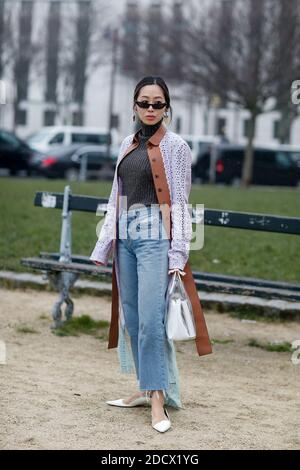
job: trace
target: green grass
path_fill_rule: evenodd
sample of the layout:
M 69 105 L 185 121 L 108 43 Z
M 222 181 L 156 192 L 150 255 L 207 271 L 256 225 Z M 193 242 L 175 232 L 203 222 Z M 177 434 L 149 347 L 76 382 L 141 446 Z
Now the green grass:
M 261 311 L 260 308 L 256 307 L 255 308 L 251 305 L 244 305 L 232 308 L 228 311 L 229 316 L 233 318 L 237 318 L 241 320 L 248 320 L 260 322 L 267 323 L 267 322 L 282 321 L 282 320 L 277 310 L 272 311 L 268 311 L 263 307 Z M 264 315 L 263 313 L 264 310 Z
M 100 339 L 104 339 L 103 338 L 102 330 L 107 328 L 109 326 L 109 322 L 100 320 L 101 321 L 96 321 L 92 319 L 89 315 L 84 315 L 77 317 L 73 317 L 62 326 L 56 329 L 52 330 L 53 333 L 58 336 L 78 336 L 81 334 L 86 334 L 95 336 Z
M 212 344 L 226 344 L 234 342 L 234 340 L 226 339 L 228 340 L 222 340 L 214 338 L 213 338 L 210 340 Z
M 291 343 L 287 342 L 271 342 L 263 343 L 259 342 L 255 339 L 251 339 L 248 343 L 248 346 L 261 348 L 262 349 L 273 352 L 292 352 L 293 350 L 291 346 Z
M 204 235 L 204 246 L 202 250 L 196 251 L 191 251 L 190 260 L 193 267 L 208 272 L 255 277 L 279 281 L 300 282 L 300 265 L 298 261 L 300 250 L 300 236 L 234 229 L 219 227 L 206 227 Z M 300 192 L 293 189 L 250 188 L 242 189 L 227 187 L 212 187 L 208 185 L 194 187 L 190 199 L 191 204 L 202 203 L 206 209 L 224 209 L 236 211 L 260 213 L 296 217 L 300 217 Z
M 300 265 L 299 261 L 300 243 L 300 236 L 278 234 L 205 226 L 204 247 L 200 250 L 190 252 L 190 261 L 192 268 L 204 271 L 233 275 L 248 276 L 287 282 L 300 282 Z M 27 269 L 20 264 L 20 257 L 37 256 L 40 251 L 58 251 L 61 226 L 61 211 L 57 210 L 40 208 L 33 206 L 34 193 L 41 190 L 62 192 L 67 181 L 61 180 L 30 179 L 0 177 L 0 212 L 1 216 L 0 249 L 0 269 L 22 271 Z M 194 185 L 190 197 L 190 204 L 204 204 L 204 208 L 209 208 L 300 217 L 300 192 L 292 188 L 252 188 L 242 189 L 227 187 L 204 185 L 198 186 Z M 72 212 L 72 253 L 90 256 L 97 239 L 96 226 L 100 218 L 88 213 Z M 85 183 L 71 183 L 72 193 L 103 197 L 109 197 L 112 182 L 87 182 Z
M 21 325 L 17 327 L 16 330 L 19 333 L 31 334 L 35 334 L 39 332 L 34 329 L 26 325 Z

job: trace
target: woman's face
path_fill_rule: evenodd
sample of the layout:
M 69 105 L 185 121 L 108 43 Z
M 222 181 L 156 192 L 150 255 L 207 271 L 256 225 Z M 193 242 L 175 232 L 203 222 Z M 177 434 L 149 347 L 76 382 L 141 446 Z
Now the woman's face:
M 137 101 L 146 101 L 152 104 L 158 102 L 165 103 L 165 99 L 163 91 L 159 85 L 154 84 L 152 85 L 146 85 L 142 87 L 137 98 Z M 149 125 L 154 124 L 161 120 L 165 111 L 166 111 L 166 105 L 161 109 L 153 109 L 152 105 L 148 109 L 144 108 L 140 108 L 136 103 L 134 109 L 138 115 L 139 119 L 144 123 Z

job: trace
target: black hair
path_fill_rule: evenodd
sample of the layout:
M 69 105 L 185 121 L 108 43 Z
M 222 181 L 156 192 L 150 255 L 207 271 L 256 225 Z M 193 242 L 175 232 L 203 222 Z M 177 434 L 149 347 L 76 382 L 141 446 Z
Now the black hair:
M 137 84 L 134 91 L 134 102 L 133 107 L 137 99 L 140 91 L 143 86 L 155 84 L 160 86 L 162 88 L 165 100 L 167 104 L 166 109 L 170 109 L 170 119 L 169 123 L 171 122 L 172 118 L 172 108 L 170 104 L 170 97 L 169 90 L 163 78 L 162 78 L 158 76 L 147 76 L 143 78 L 142 78 Z

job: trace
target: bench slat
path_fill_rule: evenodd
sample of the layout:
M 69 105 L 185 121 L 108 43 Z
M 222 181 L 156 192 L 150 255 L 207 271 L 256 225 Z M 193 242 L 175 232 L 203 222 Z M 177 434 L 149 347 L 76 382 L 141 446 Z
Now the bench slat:
M 225 211 L 213 209 L 204 209 L 204 223 L 206 227 L 215 226 L 219 227 L 251 230 L 300 235 L 300 218 L 294 217 L 286 217 L 267 214 L 261 214 L 231 211 Z M 103 215 L 106 212 L 107 198 L 100 198 L 89 196 L 69 195 L 69 210 L 88 212 L 92 212 L 96 214 L 98 207 Z M 62 209 L 63 205 L 63 193 L 40 192 L 36 192 L 35 196 L 34 205 L 42 207 L 53 208 L 58 208 Z M 196 213 L 193 208 L 193 217 L 196 217 Z M 193 220 L 198 220 L 198 217 Z
M 108 200 L 107 198 L 99 198 L 90 196 L 70 195 L 69 198 L 69 210 L 79 211 L 90 212 L 96 213 L 98 206 L 106 207 Z M 63 193 L 49 192 L 36 192 L 34 201 L 34 205 L 38 207 L 50 208 L 61 209 L 63 208 L 63 201 L 64 195 Z
M 276 281 L 272 281 L 263 279 L 247 277 L 243 277 L 227 275 L 217 274 L 207 272 L 195 271 L 193 269 L 193 275 L 195 280 L 198 280 L 202 283 L 203 280 L 214 282 L 229 284 L 245 285 L 250 286 L 256 287 L 278 289 L 298 292 L 300 296 L 300 284 L 295 284 L 286 282 Z M 88 263 L 93 264 L 93 262 L 89 260 L 89 257 L 80 255 L 72 255 L 72 261 L 80 263 Z M 61 255 L 57 252 L 40 252 L 40 256 L 43 258 L 46 258 L 58 260 Z M 112 266 L 111 261 L 108 261 L 108 266 Z
M 214 292 L 241 295 L 254 296 L 269 299 L 283 299 L 291 301 L 300 301 L 300 292 L 296 292 L 292 290 L 284 289 L 260 287 L 251 285 L 246 282 L 238 284 L 215 281 L 209 281 L 202 278 L 200 279 L 195 279 L 195 283 L 198 290 L 203 290 L 209 292 L 216 293 Z M 90 275 L 94 276 L 105 275 L 112 275 L 112 267 L 98 266 L 92 264 L 87 264 L 74 262 L 68 263 L 61 262 L 45 258 L 21 258 L 21 264 L 36 269 L 57 272 L 63 271 Z
M 100 266 L 96 266 L 95 264 L 69 263 L 55 261 L 48 259 L 34 257 L 32 258 L 22 258 L 21 263 L 22 265 L 36 269 L 50 271 L 60 271 L 79 273 L 98 276 L 102 274 L 105 275 L 110 274 L 111 276 L 112 270 L 110 267 Z

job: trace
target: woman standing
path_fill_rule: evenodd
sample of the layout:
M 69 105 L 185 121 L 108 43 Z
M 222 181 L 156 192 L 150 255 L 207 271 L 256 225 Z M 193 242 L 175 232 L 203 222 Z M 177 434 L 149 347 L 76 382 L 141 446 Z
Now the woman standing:
M 140 128 L 136 133 L 125 138 L 122 143 L 116 167 L 114 180 L 104 224 L 98 240 L 90 259 L 97 264 L 106 264 L 113 247 L 116 264 L 116 279 L 124 328 L 130 339 L 130 348 L 139 387 L 139 391 L 127 398 L 108 401 L 109 405 L 127 407 L 151 404 L 152 427 L 161 433 L 170 429 L 171 423 L 165 404 L 180 407 L 177 366 L 173 342 L 167 339 L 165 331 L 166 295 L 170 274 L 176 270 L 182 276 L 186 275 L 185 268 L 189 254 L 189 245 L 192 234 L 192 226 L 187 206 L 191 185 L 191 153 L 188 145 L 180 136 L 166 129 L 163 122 L 171 109 L 169 90 L 163 78 L 150 76 L 142 79 L 136 86 L 134 93 L 134 121 L 137 115 L 141 124 Z M 168 223 L 160 204 L 168 203 L 168 197 L 171 204 Z M 120 344 L 124 336 L 122 326 L 119 330 L 118 344 L 119 350 L 123 350 Z M 170 400 L 170 391 L 175 382 L 175 399 Z M 115 342 L 113 328 L 111 323 L 110 343 Z M 207 348 L 202 354 L 210 353 L 210 345 L 206 344 Z M 208 339 L 207 332 L 204 323 L 204 336 Z

